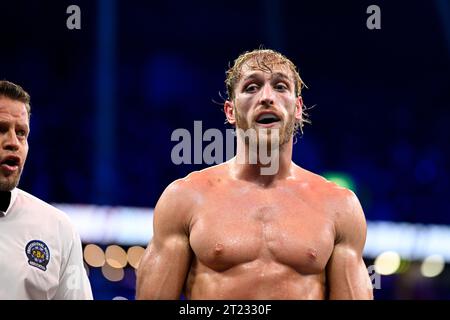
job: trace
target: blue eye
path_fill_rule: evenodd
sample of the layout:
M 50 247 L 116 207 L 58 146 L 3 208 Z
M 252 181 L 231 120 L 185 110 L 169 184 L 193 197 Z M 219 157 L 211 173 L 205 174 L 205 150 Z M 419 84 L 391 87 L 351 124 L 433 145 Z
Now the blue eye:
M 281 83 L 279 83 L 275 85 L 275 89 L 281 91 L 287 90 L 288 88 L 285 84 Z
M 251 84 L 245 88 L 245 92 L 249 92 L 250 93 L 256 91 L 258 88 L 259 87 L 255 84 Z

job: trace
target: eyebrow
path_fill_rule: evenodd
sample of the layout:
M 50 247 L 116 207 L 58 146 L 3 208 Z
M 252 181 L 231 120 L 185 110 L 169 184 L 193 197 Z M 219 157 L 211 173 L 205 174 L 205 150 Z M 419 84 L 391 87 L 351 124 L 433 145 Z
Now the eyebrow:
M 30 127 L 28 123 L 24 122 L 18 122 L 17 121 L 16 126 L 20 128 L 24 128 L 29 129 L 29 127 Z M 0 126 L 8 126 L 12 123 L 10 121 L 0 120 Z
M 274 72 L 276 73 L 272 73 L 271 77 L 272 79 L 277 78 L 281 78 L 290 81 L 292 81 L 292 79 L 288 76 L 285 74 L 281 72 Z M 243 82 L 247 82 L 246 81 L 260 78 L 260 73 L 256 72 L 254 72 L 243 79 Z
M 290 81 L 292 81 L 292 79 L 288 76 L 286 74 L 279 72 L 275 72 L 277 73 L 273 73 L 271 78 L 280 78 Z

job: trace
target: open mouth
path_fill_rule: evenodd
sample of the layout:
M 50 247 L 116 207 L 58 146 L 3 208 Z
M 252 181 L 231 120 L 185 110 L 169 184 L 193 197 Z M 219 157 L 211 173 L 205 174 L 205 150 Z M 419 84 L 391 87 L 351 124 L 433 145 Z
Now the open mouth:
M 20 163 L 20 159 L 18 157 L 12 156 L 7 156 L 0 164 L 1 166 L 5 166 L 10 168 L 13 169 L 18 167 Z
M 256 122 L 260 124 L 271 124 L 280 121 L 280 119 L 274 114 L 268 113 L 260 115 L 257 119 Z

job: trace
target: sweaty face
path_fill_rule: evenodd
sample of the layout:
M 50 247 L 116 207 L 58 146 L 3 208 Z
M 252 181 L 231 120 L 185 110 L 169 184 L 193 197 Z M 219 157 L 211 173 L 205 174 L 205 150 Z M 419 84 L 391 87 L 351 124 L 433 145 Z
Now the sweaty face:
M 28 151 L 28 144 L 27 140 L 29 132 L 29 123 L 28 114 L 24 103 L 4 97 L 0 96 L 0 191 L 9 191 L 13 189 L 18 185 Z
M 276 65 L 271 68 L 271 72 L 256 68 L 251 64 L 244 64 L 242 68 L 240 79 L 236 86 L 235 91 L 234 110 L 237 129 L 247 130 L 251 128 L 257 131 L 259 144 L 263 138 L 268 144 L 273 138 L 272 134 L 278 132 L 279 144 L 282 145 L 290 141 L 293 135 L 295 123 L 300 120 L 301 113 L 297 112 L 302 109 L 299 100 L 295 95 L 295 84 L 293 78 L 292 72 L 287 66 L 281 65 Z

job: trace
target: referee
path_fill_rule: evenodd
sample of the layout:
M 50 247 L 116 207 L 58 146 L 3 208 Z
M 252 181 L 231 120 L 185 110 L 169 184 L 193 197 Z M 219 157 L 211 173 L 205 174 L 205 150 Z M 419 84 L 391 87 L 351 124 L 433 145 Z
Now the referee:
M 37 198 L 17 188 L 29 148 L 28 143 L 30 112 L 30 96 L 19 86 L 7 81 L 0 81 L 0 256 L 0 299 L 56 299 L 60 300 L 73 299 L 93 299 L 90 283 L 84 268 L 81 243 L 79 235 L 65 213 Z

